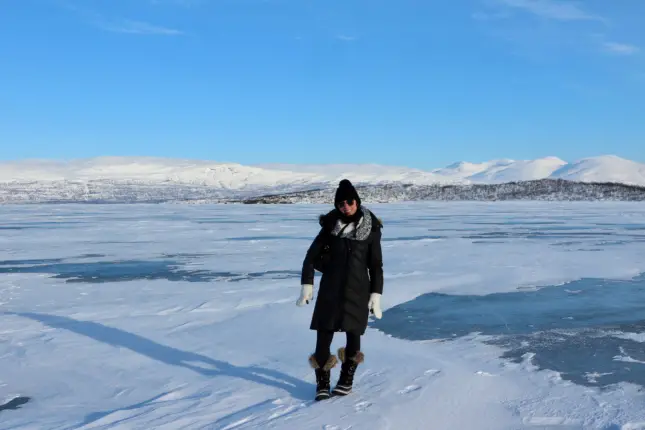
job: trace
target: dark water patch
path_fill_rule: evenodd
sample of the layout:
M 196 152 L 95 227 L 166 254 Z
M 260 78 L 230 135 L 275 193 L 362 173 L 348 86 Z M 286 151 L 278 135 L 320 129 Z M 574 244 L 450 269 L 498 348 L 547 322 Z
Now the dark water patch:
M 224 281 L 233 282 L 256 279 L 293 279 L 301 277 L 299 271 L 279 270 L 256 272 L 232 272 L 224 271 L 220 272 L 205 270 L 187 270 L 179 263 L 173 260 L 129 260 L 127 261 L 113 261 L 85 262 L 6 266 L 0 267 L 0 273 L 28 273 L 51 274 L 53 279 L 63 279 L 68 283 L 96 283 L 117 282 L 141 280 L 159 280 L 197 282 L 203 282 Z
M 473 232 L 480 231 L 479 229 L 463 228 L 428 228 L 427 231 L 436 232 Z
M 450 340 L 477 333 L 485 336 L 485 342 L 499 346 L 506 350 L 501 357 L 514 361 L 522 361 L 528 353 L 533 355 L 532 362 L 541 369 L 548 369 L 560 372 L 563 378 L 579 384 L 594 386 L 605 386 L 619 382 L 629 382 L 645 386 L 645 351 L 645 344 L 626 338 L 616 337 L 615 333 L 645 333 L 645 275 L 628 280 L 614 280 L 587 278 L 561 285 L 506 293 L 496 293 L 482 296 L 429 293 L 385 311 L 383 319 L 374 321 L 370 326 L 396 337 L 412 340 Z
M 31 222 L 5 223 L 0 229 L 10 230 L 11 229 L 17 230 L 36 229 L 66 228 L 70 226 L 74 226 L 85 223 L 81 221 L 59 221 L 61 222 L 53 221 L 35 221 Z
M 28 397 L 20 396 L 22 397 L 17 397 L 4 404 L 0 405 L 0 413 L 1 411 L 10 410 L 16 410 L 23 406 L 24 404 L 28 403 L 31 399 L 32 398 Z
M 260 241 L 283 240 L 313 240 L 313 237 L 300 237 L 284 235 L 277 235 L 273 236 L 250 236 L 234 237 L 230 237 L 223 240 L 231 241 Z
M 615 229 L 633 230 L 640 231 L 645 231 L 645 224 L 622 223 L 604 223 L 600 222 L 598 223 L 594 223 L 595 226 L 608 227 Z
M 507 242 L 499 240 L 475 240 L 470 243 L 475 244 L 500 244 L 507 243 Z
M 494 221 L 467 221 L 467 224 L 478 225 L 506 226 L 511 226 L 515 225 L 520 226 L 526 225 L 527 226 L 553 226 L 562 225 L 566 227 L 567 222 L 561 221 L 531 221 L 519 219 L 520 220 Z M 553 229 L 558 227 L 549 227 Z
M 412 236 L 392 237 L 388 237 L 382 238 L 383 243 L 384 242 L 401 241 L 415 241 L 432 239 L 434 240 L 441 239 L 445 239 L 446 237 L 445 236 L 433 235 L 420 235 L 418 236 Z
M 610 241 L 604 241 L 594 242 L 593 245 L 596 246 L 619 246 L 627 244 L 634 242 L 634 240 L 612 240 Z
M 553 229 L 559 227 L 555 227 L 562 225 L 565 229 L 569 222 L 561 221 L 531 221 L 519 219 L 517 220 L 512 220 L 506 221 L 505 225 L 523 225 L 532 226 L 530 225 L 537 226 L 550 226 L 549 228 Z
M 188 216 L 184 214 L 162 214 L 158 215 L 146 216 L 147 221 L 148 220 L 163 221 L 188 221 L 192 219 Z
M 386 225 L 390 226 L 393 225 L 406 225 L 411 224 L 412 219 L 389 219 L 386 221 L 384 221 Z
M 49 265 L 54 264 L 61 263 L 67 260 L 79 259 L 102 258 L 107 256 L 103 254 L 97 254 L 89 253 L 87 254 L 82 254 L 78 256 L 70 258 L 60 258 L 38 259 L 10 260 L 0 260 L 0 266 L 32 266 Z M 0 273 L 4 273 L 2 271 L 3 267 L 0 267 Z
M 492 238 L 525 239 L 584 239 L 614 236 L 614 233 L 608 232 L 577 232 L 573 231 L 569 232 L 530 231 L 529 231 L 496 231 L 492 232 L 485 232 L 477 234 L 462 236 L 465 239 L 488 239 Z
M 317 223 L 319 218 L 315 217 L 296 217 L 290 218 L 284 217 L 286 218 L 279 218 L 278 220 L 281 222 L 286 222 L 284 223 L 291 222 L 312 222 Z
M 572 246 L 581 245 L 585 242 L 579 241 L 564 241 L 560 242 L 552 243 L 551 246 Z
M 593 226 L 572 225 L 563 223 L 563 225 L 554 225 L 547 228 L 537 228 L 527 227 L 527 231 L 535 231 L 539 232 L 546 231 L 569 231 L 573 232 L 580 231 L 587 232 L 596 228 Z
M 97 241 L 91 240 L 92 245 L 93 244 L 98 244 L 102 245 L 107 244 L 149 244 L 154 242 L 152 241 L 137 240 L 127 241 Z
M 180 258 L 178 259 L 193 259 L 211 256 L 214 254 L 204 253 L 181 253 L 171 254 L 165 253 L 161 255 L 165 258 L 174 259 Z
M 298 278 L 302 275 L 300 271 L 280 270 L 273 270 L 269 271 L 259 272 L 254 272 L 243 274 L 237 274 L 234 276 L 241 276 L 245 279 L 265 278 L 269 277 L 273 279 L 279 279 Z
M 575 232 L 573 231 L 565 233 L 565 232 L 560 233 L 554 232 L 544 232 L 532 231 L 525 234 L 520 233 L 517 237 L 521 238 L 534 239 L 558 239 L 562 238 L 566 239 L 571 238 L 592 238 L 613 236 L 615 233 L 607 232 Z
M 467 239 L 489 239 L 508 238 L 512 238 L 518 236 L 512 232 L 500 231 L 498 232 L 488 232 L 477 234 L 462 236 L 462 238 Z
M 456 216 L 448 215 L 438 215 L 436 216 L 426 216 L 412 217 L 407 219 L 410 221 L 443 221 L 447 219 L 452 219 L 457 218 Z
M 624 239 L 608 240 L 603 240 L 594 242 L 594 245 L 601 246 L 612 246 L 623 245 L 633 243 L 638 243 L 645 242 L 645 236 L 629 236 Z
M 43 265 L 48 264 L 59 263 L 65 260 L 61 258 L 53 258 L 51 259 L 36 259 L 14 260 L 4 260 L 0 261 L 0 266 L 24 266 Z M 0 274 L 3 269 L 0 267 Z
M 549 331 L 513 337 L 506 336 L 486 342 L 503 348 L 507 351 L 500 357 L 519 364 L 530 356 L 531 363 L 541 369 L 547 369 L 559 372 L 562 379 L 581 385 L 606 387 L 623 382 L 636 384 L 645 387 L 645 349 L 643 343 L 614 336 L 603 330 L 591 329 L 585 329 L 574 331 Z M 637 323 L 621 327 L 622 330 L 632 330 L 637 329 L 641 332 L 645 331 L 644 323 Z
M 230 218 L 222 218 L 220 219 L 214 219 L 194 220 L 193 222 L 200 224 L 257 224 L 257 220 L 234 220 Z

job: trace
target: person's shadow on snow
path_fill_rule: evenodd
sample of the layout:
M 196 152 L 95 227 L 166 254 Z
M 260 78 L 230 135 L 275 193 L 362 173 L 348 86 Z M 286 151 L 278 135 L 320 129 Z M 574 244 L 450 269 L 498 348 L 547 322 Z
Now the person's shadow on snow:
M 77 320 L 67 317 L 46 314 L 23 312 L 4 312 L 4 314 L 13 315 L 28 318 L 54 328 L 64 329 L 96 340 L 113 346 L 126 348 L 166 364 L 183 367 L 206 376 L 230 376 L 285 390 L 293 397 L 302 400 L 308 400 L 314 390 L 314 385 L 278 371 L 255 366 L 236 366 L 226 362 L 210 358 L 206 356 L 181 350 L 163 345 L 141 336 L 95 322 Z

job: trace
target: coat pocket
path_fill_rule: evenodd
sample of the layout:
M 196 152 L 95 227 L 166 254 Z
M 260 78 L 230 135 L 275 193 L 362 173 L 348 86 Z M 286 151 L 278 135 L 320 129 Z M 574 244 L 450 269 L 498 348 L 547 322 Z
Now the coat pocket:
M 330 245 L 327 241 L 323 246 L 319 255 L 314 262 L 314 269 L 323 274 L 331 259 L 331 254 Z

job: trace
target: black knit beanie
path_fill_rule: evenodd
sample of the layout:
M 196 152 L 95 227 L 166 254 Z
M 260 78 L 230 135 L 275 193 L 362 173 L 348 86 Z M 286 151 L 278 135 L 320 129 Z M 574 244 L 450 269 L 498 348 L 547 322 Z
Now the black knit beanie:
M 350 181 L 346 179 L 340 180 L 340 182 L 338 187 L 336 191 L 334 203 L 335 207 L 338 207 L 339 203 L 349 199 L 353 199 L 356 200 L 358 206 L 360 207 L 361 201 L 359 196 L 356 190 Z

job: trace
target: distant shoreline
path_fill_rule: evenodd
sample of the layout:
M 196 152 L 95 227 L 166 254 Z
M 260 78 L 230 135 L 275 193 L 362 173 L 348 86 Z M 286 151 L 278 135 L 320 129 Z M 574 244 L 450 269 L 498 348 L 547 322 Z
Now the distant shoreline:
M 279 190 L 261 189 L 237 191 L 202 185 L 191 185 L 168 183 L 155 183 L 103 181 L 75 182 L 62 181 L 47 183 L 0 183 L 0 204 L 158 204 L 163 203 L 194 204 L 324 204 L 333 201 L 334 186 L 285 192 Z M 384 203 L 430 201 L 623 201 L 639 202 L 645 201 L 645 186 L 608 182 L 582 182 L 559 179 L 541 179 L 537 180 L 508 182 L 495 184 L 449 184 L 419 185 L 399 183 L 357 186 L 364 203 Z

